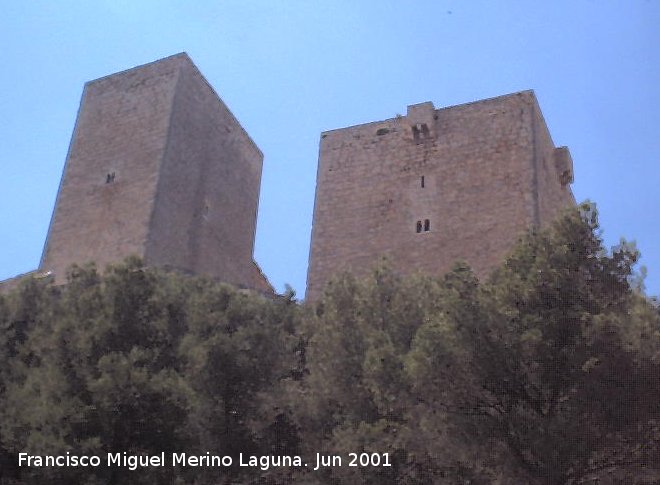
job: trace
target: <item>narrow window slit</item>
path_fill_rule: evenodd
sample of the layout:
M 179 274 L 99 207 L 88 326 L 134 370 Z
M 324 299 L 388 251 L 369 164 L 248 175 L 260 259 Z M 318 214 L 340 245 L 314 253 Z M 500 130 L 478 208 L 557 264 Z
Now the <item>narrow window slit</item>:
M 429 219 L 425 219 L 424 222 L 424 231 L 426 232 L 430 231 L 430 221 Z
M 416 226 L 416 231 L 417 233 L 421 233 L 422 231 L 422 221 L 417 221 Z
M 424 188 L 425 186 L 425 177 L 423 176 L 421 176 L 421 188 Z

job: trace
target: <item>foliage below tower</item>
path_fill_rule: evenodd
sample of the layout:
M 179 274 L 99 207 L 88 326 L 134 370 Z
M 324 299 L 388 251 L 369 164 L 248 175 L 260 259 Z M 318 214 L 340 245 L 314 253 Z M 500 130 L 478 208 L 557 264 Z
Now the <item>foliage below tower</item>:
M 380 485 L 458 483 L 501 484 L 658 483 L 660 443 L 660 314 L 630 282 L 638 252 L 626 244 L 609 253 L 603 249 L 593 209 L 586 207 L 521 240 L 488 282 L 480 282 L 466 265 L 459 264 L 444 276 L 402 276 L 382 266 L 362 280 L 348 274 L 334 280 L 315 304 L 297 305 L 290 297 L 270 299 L 201 278 L 161 272 L 132 259 L 101 274 L 90 268 L 72 268 L 67 286 L 31 279 L 0 299 L 0 483 L 113 483 L 376 484 Z M 17 468 L 17 453 L 60 454 L 77 454 L 185 452 L 195 454 L 301 455 L 309 467 L 260 469 L 235 467 L 146 467 L 134 472 L 124 467 L 72 468 Z M 312 470 L 319 449 L 347 457 L 349 453 L 388 454 L 391 467 L 348 467 Z

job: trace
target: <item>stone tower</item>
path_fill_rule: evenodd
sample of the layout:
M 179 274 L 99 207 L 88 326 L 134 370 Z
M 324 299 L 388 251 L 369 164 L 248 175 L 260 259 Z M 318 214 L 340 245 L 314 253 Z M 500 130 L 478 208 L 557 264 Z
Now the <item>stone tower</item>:
M 307 291 L 307 300 L 318 298 L 324 285 L 337 271 L 349 270 L 358 275 L 368 272 L 382 256 L 387 256 L 395 268 L 402 273 L 422 272 L 441 275 L 458 259 L 466 260 L 480 276 L 484 276 L 499 263 L 526 228 L 547 224 L 564 208 L 575 203 L 570 187 L 573 178 L 571 157 L 567 147 L 555 148 L 533 92 L 527 91 L 437 110 L 430 102 L 409 106 L 406 116 L 325 132 L 321 136 Z
M 132 255 L 141 256 L 148 265 L 163 266 L 188 273 L 205 274 L 241 287 L 269 290 L 270 286 L 252 259 L 263 155 L 258 148 L 184 52 L 155 62 L 88 82 L 85 87 L 40 265 L 41 272 L 53 272 L 56 281 L 63 281 L 67 267 L 73 263 L 95 262 L 99 268 Z

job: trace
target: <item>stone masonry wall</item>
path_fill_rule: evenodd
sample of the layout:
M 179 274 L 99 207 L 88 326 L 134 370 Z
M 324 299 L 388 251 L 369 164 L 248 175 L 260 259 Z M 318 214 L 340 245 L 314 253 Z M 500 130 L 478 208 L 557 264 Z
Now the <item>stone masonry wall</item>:
M 240 286 L 253 286 L 250 282 L 254 273 L 253 252 L 263 155 L 227 108 L 191 62 L 182 67 L 175 96 L 166 152 L 164 156 L 158 188 L 154 214 L 151 221 L 146 258 L 150 264 L 167 265 L 198 274 L 207 274 Z
M 94 261 L 102 268 L 109 263 L 120 261 L 131 253 L 143 256 L 154 199 L 160 164 L 165 148 L 173 99 L 179 72 L 179 60 L 175 57 L 86 83 L 40 267 L 44 271 L 52 271 L 57 281 L 63 281 L 66 269 L 70 264 Z
M 533 92 L 528 91 L 441 109 L 427 103 L 409 106 L 406 116 L 325 132 L 321 138 L 307 293 L 307 299 L 316 299 L 331 276 L 346 269 L 363 276 L 385 255 L 399 272 L 442 274 L 457 260 L 465 260 L 483 277 L 499 263 L 524 230 L 533 225 L 546 225 L 565 207 L 575 204 L 571 191 L 572 161 L 567 147 L 555 148 Z M 196 274 L 205 274 L 238 286 L 272 292 L 272 288 L 253 260 L 253 251 L 263 155 L 185 53 L 86 83 L 40 267 L 36 274 L 62 282 L 69 264 L 95 261 L 100 268 L 136 253 L 148 263 Z
M 64 281 L 66 268 L 72 264 L 94 261 L 100 269 L 135 253 L 151 266 L 163 266 L 193 274 L 205 274 L 240 287 L 272 292 L 272 288 L 252 259 L 263 155 L 185 53 L 96 80 L 86 84 L 40 268 L 41 272 L 52 272 L 58 282 Z
M 538 104 L 534 98 L 531 108 L 533 112 L 534 142 L 536 163 L 538 174 L 538 192 L 540 225 L 546 225 L 556 218 L 563 209 L 576 203 L 570 188 L 570 184 L 573 180 L 573 170 L 571 157 L 567 147 L 555 148 L 554 144 Z
M 560 184 L 554 173 L 542 172 L 542 156 L 552 159 L 554 150 L 531 90 L 482 101 L 436 110 L 431 103 L 409 106 L 407 115 L 383 121 L 325 132 L 321 138 L 307 293 L 307 300 L 317 298 L 326 282 L 337 272 L 349 270 L 358 275 L 366 274 L 383 255 L 402 273 L 422 272 L 442 275 L 457 259 L 467 260 L 480 276 L 484 276 L 500 262 L 523 231 L 533 224 L 548 220 L 560 207 L 571 203 L 570 189 Z

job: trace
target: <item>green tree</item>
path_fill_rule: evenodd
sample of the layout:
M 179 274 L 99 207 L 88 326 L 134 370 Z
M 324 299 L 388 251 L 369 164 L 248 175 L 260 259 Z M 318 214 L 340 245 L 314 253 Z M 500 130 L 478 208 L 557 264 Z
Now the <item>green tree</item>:
M 610 473 L 617 477 L 658 466 L 657 457 L 660 384 L 658 358 L 660 323 L 646 299 L 629 285 L 638 253 L 626 244 L 609 253 L 604 250 L 594 208 L 586 205 L 562 218 L 548 230 L 532 233 L 522 240 L 491 280 L 464 301 L 461 314 L 447 313 L 441 323 L 434 322 L 420 329 L 409 364 L 421 395 L 433 392 L 433 399 L 461 418 L 474 438 L 487 442 L 500 474 L 546 483 L 575 483 Z M 457 346 L 449 343 L 451 338 L 461 340 Z M 444 369 L 452 369 L 453 378 Z
M 657 472 L 660 371 L 660 324 L 656 310 L 636 288 L 633 268 L 639 254 L 627 243 L 609 252 L 604 249 L 594 207 L 581 206 L 545 230 L 532 232 L 522 239 L 491 279 L 481 284 L 466 265 L 458 264 L 444 278 L 402 278 L 383 266 L 364 281 L 346 275 L 330 283 L 319 303 L 305 317 L 307 369 L 303 380 L 287 383 L 288 408 L 300 431 L 304 451 L 364 452 L 390 452 L 394 466 L 389 469 L 334 469 L 313 476 L 323 483 L 530 483 L 576 483 L 607 476 L 615 480 L 645 480 Z
M 32 280 L 0 302 L 0 323 L 4 331 L 0 341 L 1 376 L 0 387 L 0 445 L 4 460 L 15 464 L 18 451 L 41 455 L 122 453 L 152 455 L 164 452 L 235 454 L 239 452 L 265 454 L 277 430 L 276 423 L 266 421 L 270 414 L 260 414 L 262 398 L 277 380 L 289 375 L 295 366 L 293 347 L 297 341 L 292 335 L 296 304 L 271 300 L 201 278 L 193 278 L 145 269 L 138 259 L 129 259 L 125 263 L 107 268 L 102 277 L 92 266 L 70 268 L 67 285 L 57 287 Z M 239 470 L 209 469 L 205 473 L 167 466 L 134 471 L 115 466 L 94 468 L 21 468 L 19 478 L 23 483 L 213 483 L 239 475 Z
M 448 290 L 443 281 L 421 276 L 401 278 L 385 263 L 364 280 L 358 280 L 347 274 L 331 282 L 319 303 L 305 317 L 307 372 L 301 382 L 289 383 L 290 408 L 301 433 L 302 445 L 306 455 L 311 457 L 318 450 L 343 454 L 346 461 L 349 452 L 388 454 L 391 467 L 346 467 L 329 469 L 309 474 L 309 478 L 324 483 L 349 483 L 398 484 L 437 483 L 442 479 L 458 481 L 477 478 L 480 474 L 466 459 L 465 450 L 452 441 L 445 431 L 447 419 L 442 409 L 434 409 L 432 414 L 424 414 L 424 405 L 420 395 L 414 393 L 415 380 L 405 367 L 417 332 L 444 311 Z
M 98 273 L 93 266 L 71 267 L 66 286 L 29 279 L 8 295 L 0 295 L 0 483 L 239 483 L 269 485 L 289 483 L 376 484 L 533 483 L 574 484 L 594 480 L 650 484 L 660 476 L 660 313 L 643 294 L 634 267 L 639 253 L 625 242 L 611 252 L 604 250 L 594 208 L 584 205 L 545 230 L 528 233 L 489 280 L 480 283 L 467 265 L 459 263 L 443 277 L 401 277 L 384 263 L 363 281 L 346 274 L 330 283 L 317 305 L 298 305 L 291 290 L 283 297 L 268 298 L 203 279 L 146 269 L 134 258 Z M 192 454 L 302 455 L 311 466 L 317 452 L 344 455 L 344 467 L 313 472 L 308 469 L 212 469 L 152 468 L 130 473 L 127 469 L 15 468 L 19 451 L 35 454 L 101 454 L 124 451 L 144 455 L 176 450 Z M 388 454 L 391 467 L 347 467 L 348 452 Z

